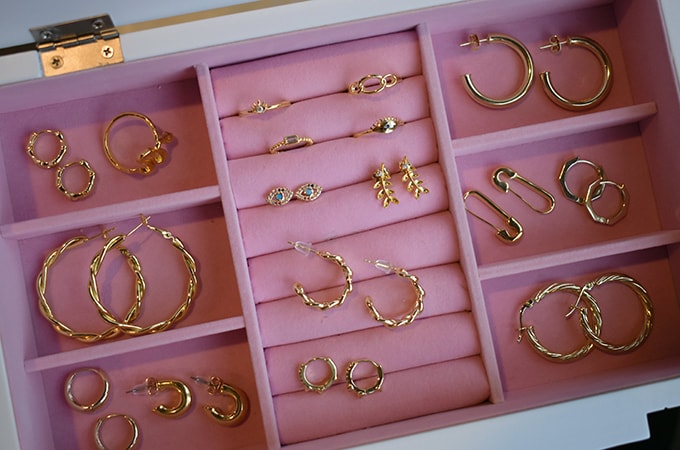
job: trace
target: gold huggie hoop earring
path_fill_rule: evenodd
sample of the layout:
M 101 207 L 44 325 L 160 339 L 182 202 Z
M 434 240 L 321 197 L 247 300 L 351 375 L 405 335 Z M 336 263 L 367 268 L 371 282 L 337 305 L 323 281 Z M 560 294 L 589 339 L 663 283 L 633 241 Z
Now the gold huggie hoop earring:
M 381 390 L 384 380 L 384 372 L 380 364 L 368 359 L 363 359 L 361 360 L 353 361 L 347 366 L 346 375 L 347 388 L 361 398 L 379 391 Z M 371 386 L 367 388 L 361 388 L 358 386 L 353 378 L 353 374 L 356 367 L 362 363 L 367 363 L 373 365 L 377 372 L 376 382 Z
M 331 358 L 327 357 L 315 357 L 302 364 L 300 364 L 298 372 L 299 378 L 306 390 L 320 393 L 332 386 L 332 385 L 337 379 L 337 367 Z M 330 372 L 326 379 L 319 384 L 311 382 L 308 378 L 307 374 L 307 370 L 310 365 L 316 361 L 324 361 L 329 368 Z
M 135 420 L 131 417 L 124 414 L 114 413 L 101 418 L 97 422 L 94 429 L 94 436 L 95 442 L 99 450 L 107 450 L 107 448 L 103 442 L 101 436 L 101 428 L 106 421 L 116 418 L 121 418 L 127 421 L 131 428 L 132 434 L 129 444 L 124 450 L 132 450 L 136 446 L 139 435 L 139 430 Z
M 562 167 L 558 178 L 560 185 L 565 196 L 570 200 L 579 204 L 583 205 L 587 202 L 585 197 L 579 197 L 573 193 L 568 186 L 566 179 L 569 171 L 577 164 L 581 163 L 589 165 L 595 170 L 597 177 L 597 181 L 604 181 L 606 177 L 604 170 L 602 166 L 585 159 L 580 159 L 578 156 L 565 162 Z M 601 186 L 592 192 L 590 201 L 595 200 L 601 196 L 604 189 Z
M 630 344 L 618 345 L 612 344 L 605 341 L 600 338 L 597 326 L 594 328 L 590 325 L 587 312 L 582 308 L 573 307 L 579 310 L 581 324 L 586 335 L 599 349 L 612 353 L 626 353 L 634 350 L 642 344 L 648 336 L 651 330 L 653 322 L 653 307 L 647 291 L 644 287 L 631 277 L 621 274 L 606 274 L 582 287 L 584 291 L 589 291 L 596 287 L 609 282 L 618 282 L 623 284 L 633 290 L 642 304 L 644 311 L 644 321 L 643 326 L 638 336 Z
M 473 212 L 465 206 L 466 211 L 478 219 L 490 226 L 496 230 L 496 236 L 503 242 L 507 244 L 517 243 L 523 234 L 523 229 L 520 223 L 515 218 L 511 216 L 481 192 L 474 190 L 469 190 L 463 196 L 464 204 L 470 195 L 477 197 L 490 207 L 495 212 L 503 218 L 504 218 L 508 226 L 514 231 L 499 228 L 477 214 Z
M 402 181 L 407 183 L 407 191 L 412 192 L 415 199 L 419 199 L 421 194 L 425 194 L 429 193 L 429 189 L 423 186 L 418 174 L 414 166 L 410 162 L 406 156 L 404 156 L 399 163 L 399 165 L 402 175 Z
M 562 42 L 556 34 L 550 37 L 547 45 L 539 47 L 542 49 L 549 49 L 555 53 L 559 53 L 563 45 L 578 46 L 583 47 L 589 50 L 597 57 L 604 72 L 604 79 L 602 85 L 595 95 L 589 98 L 577 100 L 568 99 L 562 95 L 554 88 L 549 70 L 539 74 L 543 84 L 544 90 L 552 102 L 565 109 L 575 111 L 591 109 L 598 105 L 606 98 L 610 91 L 612 86 L 612 63 L 606 51 L 595 41 L 586 37 L 568 37 Z
M 134 174 L 149 175 L 155 170 L 156 166 L 162 164 L 167 157 L 167 150 L 161 147 L 164 144 L 170 143 L 174 140 L 174 136 L 170 133 L 166 132 L 161 133 L 154 123 L 146 115 L 135 112 L 125 112 L 114 117 L 107 126 L 104 133 L 104 142 L 103 140 L 105 154 L 110 163 L 118 170 L 130 174 Z M 126 117 L 134 118 L 142 120 L 153 133 L 154 142 L 154 146 L 145 150 L 138 156 L 137 161 L 141 166 L 131 168 L 121 165 L 113 155 L 110 148 L 109 138 L 112 127 L 117 121 Z
M 59 165 L 68 150 L 68 146 L 65 140 L 65 138 L 62 132 L 57 130 L 42 130 L 37 132 L 33 132 L 30 136 L 26 149 L 27 154 L 35 164 L 42 168 L 49 169 Z M 50 160 L 43 160 L 38 157 L 35 152 L 35 145 L 42 134 L 48 134 L 54 136 L 58 141 L 59 149 L 55 157 Z
M 78 200 L 87 196 L 90 194 L 94 186 L 96 174 L 90 165 L 86 160 L 81 160 L 74 162 L 72 162 L 58 168 L 56 178 L 56 185 L 58 190 L 71 200 Z M 88 175 L 88 180 L 85 188 L 77 192 L 71 192 L 63 185 L 63 176 L 64 172 L 67 168 L 78 165 L 84 168 Z
M 584 298 L 588 305 L 587 311 L 591 313 L 595 320 L 595 325 L 593 328 L 593 335 L 599 335 L 602 324 L 602 319 L 599 307 L 592 296 L 586 291 L 579 286 L 571 283 L 555 283 L 536 293 L 534 297 L 525 302 L 520 309 L 519 316 L 519 334 L 517 340 L 520 343 L 525 332 L 532 347 L 542 356 L 552 361 L 559 362 L 566 362 L 579 359 L 587 355 L 592 349 L 594 344 L 592 340 L 588 340 L 583 346 L 572 352 L 565 354 L 552 351 L 548 349 L 540 342 L 535 333 L 533 325 L 524 325 L 523 318 L 525 311 L 536 305 L 547 295 L 563 290 L 575 295 L 580 299 Z M 575 307 L 573 307 L 566 317 L 570 316 Z
M 595 222 L 611 226 L 618 222 L 626 216 L 628 207 L 630 202 L 628 191 L 626 189 L 624 184 L 619 184 L 610 180 L 597 180 L 589 185 L 584 203 L 591 217 Z M 610 217 L 601 216 L 593 209 L 592 201 L 609 185 L 613 186 L 618 189 L 620 196 L 620 201 L 619 208 L 615 214 Z
M 110 389 L 110 381 L 104 372 L 100 369 L 87 367 L 89 368 L 81 368 L 70 373 L 65 382 L 64 392 L 66 400 L 70 406 L 79 411 L 88 412 L 94 411 L 103 405 L 107 399 Z M 101 380 L 102 388 L 102 392 L 98 399 L 88 404 L 83 404 L 78 401 L 72 391 L 73 385 L 76 378 L 79 375 L 87 372 L 91 372 L 97 375 Z
M 172 418 L 177 418 L 188 412 L 192 402 L 192 395 L 188 386 L 184 383 L 178 380 L 158 380 L 152 377 L 148 377 L 143 384 L 137 385 L 126 392 L 134 395 L 145 394 L 150 396 L 154 395 L 160 391 L 171 389 L 175 391 L 179 394 L 179 400 L 176 405 L 171 407 L 161 404 L 153 408 L 153 412 L 163 417 Z
M 555 200 L 554 196 L 544 189 L 525 178 L 520 175 L 512 169 L 503 167 L 496 170 L 491 179 L 498 189 L 506 193 L 512 193 L 533 210 L 544 215 L 553 211 L 555 204 Z M 501 175 L 506 175 L 510 180 L 515 179 L 534 191 L 545 199 L 548 203 L 547 209 L 542 210 L 535 207 L 523 197 L 510 188 L 509 181 L 504 181 L 501 179 Z
M 94 257 L 90 266 L 90 272 L 89 293 L 98 310 L 101 317 L 109 323 L 114 325 L 126 334 L 135 335 L 149 334 L 165 330 L 185 316 L 197 292 L 198 286 L 197 268 L 195 260 L 185 247 L 181 240 L 168 231 L 148 224 L 149 217 L 142 216 L 140 224 L 126 234 L 114 236 L 105 245 Z M 98 274 L 104 259 L 110 249 L 117 246 L 142 226 L 144 226 L 169 241 L 181 254 L 189 275 L 185 298 L 172 315 L 167 319 L 145 327 L 119 321 L 116 317 L 101 301 L 97 279 Z
M 347 265 L 342 257 L 325 251 L 318 251 L 311 247 L 311 244 L 300 242 L 295 242 L 289 241 L 288 243 L 303 254 L 308 255 L 310 252 L 324 259 L 332 262 L 338 265 L 343 271 L 345 279 L 345 283 L 343 291 L 341 295 L 333 300 L 326 302 L 318 302 L 305 293 L 304 287 L 299 282 L 295 282 L 293 286 L 294 291 L 303 301 L 305 305 L 323 310 L 339 306 L 344 302 L 347 297 L 353 290 L 352 279 L 353 273 L 350 267 Z
M 389 319 L 384 317 L 379 313 L 374 305 L 372 298 L 368 295 L 365 299 L 366 306 L 375 320 L 390 328 L 402 326 L 412 323 L 415 319 L 424 309 L 424 298 L 426 294 L 424 290 L 420 284 L 417 276 L 408 273 L 405 269 L 392 266 L 389 262 L 382 260 L 373 261 L 366 259 L 365 261 L 386 273 L 394 272 L 400 277 L 405 279 L 411 283 L 416 292 L 416 300 L 412 311 L 399 319 Z
M 58 333 L 86 343 L 91 343 L 119 336 L 120 331 L 116 326 L 99 333 L 89 332 L 77 332 L 56 318 L 48 302 L 46 293 L 48 280 L 48 271 L 57 261 L 64 252 L 81 245 L 94 238 L 105 235 L 110 230 L 106 230 L 94 237 L 78 236 L 70 239 L 53 251 L 45 258 L 41 270 L 36 279 L 36 289 L 39 302 L 39 308 L 41 313 Z M 128 265 L 135 275 L 135 301 L 122 321 L 126 324 L 136 319 L 141 311 L 141 303 L 145 293 L 145 282 L 141 272 L 141 267 L 137 258 L 124 247 L 118 246 L 120 253 L 127 258 Z
M 196 376 L 191 376 L 193 380 L 200 384 L 208 385 L 208 393 L 211 395 L 221 395 L 229 397 L 234 401 L 234 405 L 230 412 L 225 414 L 220 408 L 205 404 L 204 409 L 208 415 L 222 425 L 226 425 L 232 427 L 241 424 L 247 417 L 249 410 L 249 401 L 247 396 L 243 390 L 232 385 L 227 384 L 218 377 L 211 377 L 208 379 Z
M 500 34 L 490 35 L 486 38 L 480 40 L 476 34 L 470 34 L 467 41 L 459 46 L 470 46 L 474 50 L 479 49 L 481 43 L 485 42 L 492 43 L 500 43 L 508 46 L 518 54 L 524 62 L 525 70 L 524 81 L 517 91 L 509 97 L 504 99 L 498 99 L 487 96 L 479 91 L 472 80 L 471 74 L 467 73 L 463 75 L 463 80 L 465 89 L 472 99 L 484 106 L 492 108 L 502 108 L 510 106 L 526 95 L 530 87 L 534 77 L 534 67 L 533 60 L 527 48 L 518 40 L 509 36 Z

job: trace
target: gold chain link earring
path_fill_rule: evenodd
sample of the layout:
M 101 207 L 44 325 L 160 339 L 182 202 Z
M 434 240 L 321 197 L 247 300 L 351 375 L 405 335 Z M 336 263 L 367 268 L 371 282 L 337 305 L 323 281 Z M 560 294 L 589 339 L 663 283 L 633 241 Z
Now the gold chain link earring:
M 234 404 L 229 413 L 224 413 L 220 408 L 210 405 L 205 405 L 203 408 L 209 416 L 220 424 L 232 427 L 240 424 L 247 418 L 249 410 L 249 401 L 247 396 L 244 391 L 237 387 L 226 383 L 221 378 L 213 376 L 208 379 L 196 376 L 191 377 L 195 382 L 208 386 L 208 393 L 211 395 L 219 395 L 226 396 L 232 399 Z

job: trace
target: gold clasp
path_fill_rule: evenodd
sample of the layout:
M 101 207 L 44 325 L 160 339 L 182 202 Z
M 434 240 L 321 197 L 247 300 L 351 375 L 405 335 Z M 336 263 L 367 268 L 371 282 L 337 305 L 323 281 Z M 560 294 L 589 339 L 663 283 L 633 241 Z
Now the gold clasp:
M 495 211 L 499 215 L 504 219 L 509 227 L 514 230 L 514 234 L 511 230 L 502 229 L 497 227 L 490 222 L 473 212 L 466 206 L 465 209 L 472 215 L 496 230 L 497 237 L 507 244 L 515 243 L 520 239 L 523 234 L 523 229 L 520 223 L 481 192 L 474 190 L 470 190 L 465 193 L 463 198 L 465 202 L 470 195 L 474 195 L 480 199 Z
M 515 171 L 509 168 L 503 167 L 495 171 L 492 178 L 493 183 L 501 190 L 506 193 L 512 193 L 533 210 L 542 214 L 549 214 L 554 208 L 555 204 L 555 200 L 554 196 L 544 189 L 520 175 Z M 528 201 L 519 194 L 510 188 L 509 183 L 511 179 L 515 179 L 534 191 L 547 200 L 549 206 L 546 210 L 542 210 L 535 207 Z M 508 177 L 508 181 L 503 181 L 500 176 L 504 174 Z

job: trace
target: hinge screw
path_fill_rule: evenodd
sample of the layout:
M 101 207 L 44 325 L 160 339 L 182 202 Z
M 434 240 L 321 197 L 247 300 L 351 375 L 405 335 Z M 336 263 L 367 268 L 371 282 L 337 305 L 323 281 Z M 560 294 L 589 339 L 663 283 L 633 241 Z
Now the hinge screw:
M 114 50 L 111 46 L 105 45 L 107 46 L 102 47 L 101 53 L 104 58 L 109 59 L 113 57 L 114 55 Z
M 55 56 L 51 58 L 50 65 L 55 69 L 57 69 L 63 66 L 64 62 L 62 57 L 60 56 Z
M 92 25 L 93 29 L 98 30 L 102 29 L 104 26 L 104 22 L 100 17 L 92 22 Z
M 48 30 L 45 30 L 41 32 L 40 36 L 43 41 L 51 40 L 54 36 L 54 34 L 52 31 Z

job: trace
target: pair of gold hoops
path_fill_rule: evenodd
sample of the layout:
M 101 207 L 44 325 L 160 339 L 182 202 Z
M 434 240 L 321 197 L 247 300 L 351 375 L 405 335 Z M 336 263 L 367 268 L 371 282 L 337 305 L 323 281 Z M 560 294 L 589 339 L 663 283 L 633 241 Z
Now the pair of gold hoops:
M 518 341 L 520 343 L 525 332 L 531 345 L 540 355 L 554 362 L 564 362 L 576 360 L 585 356 L 595 347 L 603 351 L 614 354 L 622 354 L 635 350 L 647 339 L 653 324 L 653 306 L 648 293 L 644 287 L 632 277 L 617 273 L 603 275 L 592 281 L 582 286 L 571 283 L 554 283 L 539 291 L 521 306 L 519 314 L 519 332 Z M 535 307 L 544 297 L 559 291 L 564 291 L 577 296 L 577 300 L 565 317 L 569 317 L 574 311 L 579 311 L 580 324 L 586 338 L 586 343 L 578 349 L 568 353 L 561 353 L 549 350 L 537 338 L 533 325 L 525 325 L 522 320 L 526 310 Z M 599 306 L 591 292 L 595 288 L 611 282 L 620 283 L 630 288 L 641 302 L 644 311 L 643 324 L 637 337 L 629 343 L 621 344 L 616 344 L 605 341 L 600 337 L 603 321 Z M 587 307 L 579 307 L 578 304 L 582 298 L 585 302 Z
M 375 182 L 372 188 L 378 190 L 376 197 L 378 200 L 382 200 L 383 207 L 386 208 L 392 203 L 399 204 L 399 200 L 395 195 L 394 189 L 392 189 L 391 174 L 383 162 L 378 170 L 373 173 L 372 177 Z M 425 187 L 420 179 L 415 167 L 410 162 L 405 155 L 399 162 L 399 169 L 402 175 L 401 180 L 406 184 L 407 192 L 412 193 L 416 201 L 423 194 L 429 193 L 429 189 Z
M 561 108 L 573 111 L 580 111 L 593 108 L 602 103 L 609 93 L 612 86 L 612 63 L 605 49 L 595 41 L 589 38 L 581 36 L 573 36 L 562 40 L 556 35 L 552 35 L 546 46 L 541 46 L 540 49 L 549 49 L 555 53 L 559 53 L 564 45 L 584 48 L 592 52 L 597 58 L 603 71 L 603 80 L 601 85 L 594 95 L 587 98 L 574 100 L 560 94 L 554 86 L 549 71 L 541 72 L 540 76 L 544 90 L 550 100 Z M 467 41 L 459 46 L 469 46 L 474 50 L 478 49 L 483 42 L 498 43 L 508 46 L 520 56 L 524 63 L 524 80 L 522 84 L 510 97 L 500 99 L 491 97 L 484 94 L 475 86 L 470 73 L 463 74 L 463 80 L 465 89 L 472 99 L 484 106 L 494 108 L 502 108 L 510 106 L 520 100 L 528 93 L 534 78 L 534 64 L 530 53 L 526 46 L 513 37 L 501 34 L 490 34 L 486 39 L 481 39 L 475 34 L 470 34 Z
M 425 291 L 420 284 L 417 276 L 409 273 L 403 268 L 392 266 L 389 262 L 382 260 L 373 261 L 366 259 L 365 261 L 388 274 L 393 273 L 410 282 L 416 293 L 416 299 L 413 309 L 408 313 L 399 318 L 386 318 L 378 311 L 374 304 L 373 300 L 369 295 L 365 299 L 365 303 L 369 312 L 374 319 L 389 328 L 404 326 L 412 323 L 415 319 L 424 309 L 424 303 Z M 325 251 L 319 251 L 311 247 L 311 244 L 300 242 L 288 242 L 291 246 L 305 255 L 312 253 L 339 266 L 343 272 L 345 280 L 344 288 L 341 295 L 332 300 L 325 302 L 318 302 L 306 293 L 301 283 L 295 282 L 292 289 L 303 301 L 304 305 L 324 311 L 342 305 L 353 289 L 352 270 L 341 256 Z
M 361 398 L 381 390 L 384 380 L 384 372 L 381 365 L 374 361 L 369 359 L 362 359 L 349 362 L 345 373 L 347 389 Z M 333 360 L 329 357 L 322 356 L 313 358 L 299 366 L 298 373 L 299 378 L 306 390 L 320 393 L 331 387 L 337 379 L 337 367 Z M 364 388 L 360 387 L 354 379 L 354 370 L 361 364 L 369 364 L 373 366 L 376 371 L 376 379 L 372 386 Z M 309 380 L 307 373 L 308 368 L 316 361 L 322 361 L 328 366 L 329 372 L 328 376 L 321 381 L 316 383 Z
M 55 317 L 47 298 L 48 271 L 64 252 L 88 242 L 93 237 L 79 236 L 70 239 L 50 253 L 45 259 L 36 280 L 36 286 L 41 314 L 48 320 L 55 330 L 61 334 L 86 343 L 92 343 L 118 336 L 122 333 L 135 336 L 163 331 L 185 316 L 197 292 L 198 285 L 197 268 L 195 260 L 185 247 L 181 240 L 166 230 L 149 224 L 149 217 L 142 216 L 140 224 L 126 234 L 120 234 L 108 239 L 103 248 L 95 254 L 90 265 L 89 294 L 102 319 L 112 326 L 101 332 L 82 332 L 76 331 Z M 122 245 L 125 240 L 142 226 L 158 234 L 180 252 L 189 274 L 189 278 L 185 297 L 174 313 L 166 319 L 148 326 L 141 326 L 131 323 L 139 316 L 146 287 L 139 260 Z M 107 253 L 114 248 L 118 249 L 122 255 L 126 257 L 129 267 L 135 275 L 135 301 L 121 321 L 102 303 L 97 277 Z M 110 229 L 94 237 L 105 236 Z

